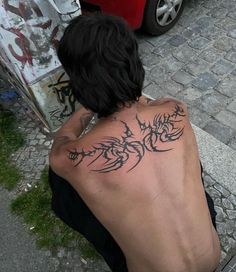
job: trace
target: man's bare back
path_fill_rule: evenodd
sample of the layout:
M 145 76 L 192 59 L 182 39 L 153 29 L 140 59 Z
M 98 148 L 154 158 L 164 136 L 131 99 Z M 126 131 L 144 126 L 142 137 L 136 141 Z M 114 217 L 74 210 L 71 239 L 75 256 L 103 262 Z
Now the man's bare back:
M 126 257 L 129 272 L 192 272 L 213 272 L 218 263 L 220 255 L 220 249 L 218 237 L 212 224 L 200 175 L 200 166 L 196 140 L 189 121 L 186 107 L 178 101 L 167 99 L 146 103 L 142 97 L 139 102 L 135 103 L 108 117 L 100 119 L 95 127 L 87 134 L 81 138 L 69 138 L 67 129 L 64 136 L 60 135 L 62 142 L 58 144 L 56 139 L 50 157 L 50 163 L 56 173 L 68 180 L 100 221 L 108 229 L 123 251 Z

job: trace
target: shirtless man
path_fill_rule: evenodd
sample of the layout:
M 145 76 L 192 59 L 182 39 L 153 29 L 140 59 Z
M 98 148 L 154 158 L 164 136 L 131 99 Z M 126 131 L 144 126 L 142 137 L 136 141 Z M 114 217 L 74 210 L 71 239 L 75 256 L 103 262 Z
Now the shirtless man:
M 162 99 L 148 102 L 141 94 L 144 76 L 144 71 L 138 55 L 137 43 L 132 32 L 122 20 L 111 16 L 95 14 L 97 15 L 83 15 L 73 20 L 67 28 L 59 45 L 58 56 L 70 78 L 75 96 L 84 107 L 75 113 L 56 134 L 50 157 L 50 165 L 57 174 L 67 180 L 83 199 L 93 213 L 112 235 L 124 253 L 129 272 L 213 272 L 219 263 L 220 255 L 219 239 L 212 223 L 201 178 L 201 173 L 197 143 L 188 116 L 187 108 L 183 103 L 172 99 Z M 94 113 L 98 113 L 99 120 L 93 129 L 83 136 L 79 137 Z

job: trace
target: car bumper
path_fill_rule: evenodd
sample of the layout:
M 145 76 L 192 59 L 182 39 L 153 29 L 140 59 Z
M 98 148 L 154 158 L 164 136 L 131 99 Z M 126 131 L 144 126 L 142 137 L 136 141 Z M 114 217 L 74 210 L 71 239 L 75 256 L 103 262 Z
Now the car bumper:
M 145 5 L 146 4 L 146 0 L 129 0 L 127 5 L 127 0 L 84 0 L 81 2 L 85 2 L 99 6 L 102 11 L 106 13 L 122 17 L 126 20 L 133 29 L 136 29 L 140 27 L 142 23 Z

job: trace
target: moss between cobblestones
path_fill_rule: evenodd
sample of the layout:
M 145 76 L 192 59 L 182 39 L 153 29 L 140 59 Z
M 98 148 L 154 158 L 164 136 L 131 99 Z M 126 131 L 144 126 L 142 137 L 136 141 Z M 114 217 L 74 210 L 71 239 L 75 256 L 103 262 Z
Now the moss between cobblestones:
M 36 239 L 37 245 L 41 248 L 45 248 L 51 250 L 53 250 L 70 245 L 71 242 L 76 243 L 83 257 L 91 258 L 95 259 L 99 257 L 94 248 L 84 238 L 67 226 L 60 220 L 54 215 L 51 209 L 51 191 L 48 183 L 48 179 L 47 168 L 42 173 L 41 180 L 36 187 L 32 188 L 31 190 L 20 195 L 12 202 L 11 207 L 12 212 L 23 217 L 24 221 L 28 224 L 31 231 L 36 235 Z
M 16 125 L 16 119 L 14 115 L 9 111 L 0 111 L 0 182 L 7 190 L 13 189 L 20 179 L 21 175 L 19 171 L 15 166 L 10 163 L 10 158 L 11 154 L 21 147 L 24 143 L 24 138 L 18 129 Z

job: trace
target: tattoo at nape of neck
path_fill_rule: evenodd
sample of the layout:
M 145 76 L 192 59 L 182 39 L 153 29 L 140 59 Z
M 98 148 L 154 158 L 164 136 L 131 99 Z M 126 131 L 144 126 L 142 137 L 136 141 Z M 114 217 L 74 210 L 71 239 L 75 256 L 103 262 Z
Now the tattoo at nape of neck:
M 172 148 L 164 149 L 160 147 L 162 143 L 172 142 L 178 140 L 183 134 L 184 130 L 184 126 L 182 123 L 182 119 L 185 115 L 183 108 L 176 104 L 174 110 L 170 113 L 159 114 L 155 115 L 152 121 L 147 121 L 143 120 L 136 114 L 136 121 L 139 127 L 142 136 L 140 140 L 135 139 L 132 131 L 126 122 L 116 120 L 122 123 L 124 127 L 123 134 L 119 137 L 111 137 L 107 136 L 101 141 L 92 146 L 89 150 L 80 149 L 68 150 L 68 158 L 71 160 L 75 167 L 81 164 L 84 160 L 88 160 L 87 166 L 91 166 L 99 159 L 104 161 L 102 167 L 98 169 L 94 169 L 90 170 L 100 173 L 106 173 L 120 169 L 128 163 L 133 162 L 132 166 L 126 171 L 128 172 L 134 169 L 141 161 L 144 156 L 147 152 L 167 152 L 173 149 Z

